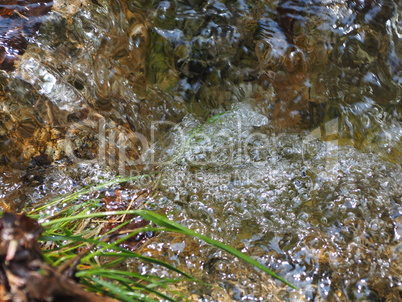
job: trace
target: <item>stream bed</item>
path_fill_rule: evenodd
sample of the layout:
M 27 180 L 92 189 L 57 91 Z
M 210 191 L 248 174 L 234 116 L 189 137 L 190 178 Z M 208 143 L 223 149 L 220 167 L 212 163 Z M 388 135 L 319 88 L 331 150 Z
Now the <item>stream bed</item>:
M 193 238 L 163 233 L 149 240 L 138 252 L 164 260 L 214 286 L 185 283 L 175 289 L 192 301 L 402 301 L 402 106 L 402 6 L 400 1 L 386 0 L 358 1 L 326 1 L 182 0 L 156 1 L 106 0 L 48 1 L 21 1 L 28 5 L 46 5 L 45 15 L 39 20 L 35 14 L 35 31 L 30 28 L 20 4 L 0 5 L 2 51 L 9 51 L 1 63 L 8 68 L 0 72 L 0 206 L 2 210 L 22 211 L 42 205 L 58 196 L 106 181 L 117 176 L 158 173 L 133 185 L 123 196 L 146 190 L 154 191 L 146 206 L 200 233 L 228 244 L 251 256 L 299 288 L 297 292 L 233 258 Z M 127 269 L 167 276 L 163 268 L 133 261 L 125 263 Z M 10 22 L 26 32 L 17 37 L 25 42 L 16 43 L 8 37 L 13 30 L 3 31 Z M 12 5 L 19 13 L 2 14 Z M 24 50 L 13 50 L 23 44 Z

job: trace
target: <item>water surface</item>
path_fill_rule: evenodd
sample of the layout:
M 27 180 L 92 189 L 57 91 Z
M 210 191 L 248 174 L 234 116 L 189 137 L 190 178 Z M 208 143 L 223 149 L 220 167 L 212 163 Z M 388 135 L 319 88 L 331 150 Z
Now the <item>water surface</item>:
M 300 288 L 300 292 L 294 292 L 257 271 L 198 241 L 178 235 L 160 234 L 140 250 L 143 254 L 160 257 L 218 287 L 185 284 L 177 289 L 193 301 L 397 301 L 401 299 L 401 226 L 402 221 L 401 120 L 402 49 L 401 4 L 395 1 L 199 1 L 56 1 L 13 71 L 0 74 L 1 119 L 0 124 L 1 158 L 0 198 L 4 209 L 21 210 L 41 204 L 61 194 L 104 181 L 114 176 L 159 171 L 158 177 L 135 185 L 133 190 L 156 189 L 150 207 L 191 228 L 242 250 Z M 127 269 L 166 275 L 162 268 L 127 262 Z

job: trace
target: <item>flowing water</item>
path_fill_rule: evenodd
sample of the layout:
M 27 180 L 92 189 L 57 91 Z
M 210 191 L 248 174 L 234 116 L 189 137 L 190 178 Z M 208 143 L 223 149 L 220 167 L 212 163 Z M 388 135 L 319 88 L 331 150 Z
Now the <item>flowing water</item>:
M 136 184 L 134 188 L 155 190 L 150 207 L 199 232 L 233 246 L 250 255 L 298 287 L 297 293 L 235 259 L 196 240 L 173 234 L 161 234 L 151 239 L 139 252 L 167 261 L 217 287 L 196 284 L 177 286 L 177 290 L 193 301 L 402 301 L 402 167 L 401 163 L 402 137 L 401 101 L 402 67 L 402 6 L 399 1 L 385 0 L 359 1 L 306 1 L 200 0 L 172 1 L 87 0 L 63 1 L 54 1 L 51 13 L 46 14 L 37 33 L 26 36 L 27 47 L 13 69 L 0 73 L 0 164 L 0 200 L 2 209 L 20 210 L 37 206 L 59 195 L 121 175 L 136 174 L 158 171 L 158 177 Z M 127 262 L 127 269 L 166 275 L 161 267 Z M 0 21 L 8 25 L 4 15 Z

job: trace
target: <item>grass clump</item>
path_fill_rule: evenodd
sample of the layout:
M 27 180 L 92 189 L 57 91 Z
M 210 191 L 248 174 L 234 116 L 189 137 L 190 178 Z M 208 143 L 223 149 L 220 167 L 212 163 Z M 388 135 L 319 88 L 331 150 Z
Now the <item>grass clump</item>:
M 45 230 L 41 239 L 45 258 L 50 264 L 69 276 L 77 278 L 88 290 L 112 297 L 121 301 L 186 301 L 187 299 L 179 293 L 171 289 L 173 284 L 184 282 L 201 282 L 188 274 L 168 263 L 136 253 L 134 248 L 127 248 L 122 244 L 133 241 L 141 241 L 145 234 L 155 235 L 160 232 L 174 232 L 200 239 L 250 264 L 295 289 L 296 287 L 250 257 L 227 245 L 195 232 L 152 211 L 139 208 L 131 209 L 131 204 L 125 210 L 111 211 L 105 210 L 101 195 L 92 193 L 104 190 L 120 183 L 139 180 L 142 176 L 118 178 L 106 183 L 86 188 L 74 193 L 57 199 L 30 212 L 29 216 L 40 221 Z M 160 277 L 153 275 L 129 271 L 120 265 L 125 261 L 133 259 L 159 265 L 172 272 L 175 278 Z M 63 204 L 63 207 L 47 216 L 45 211 L 51 207 L 58 208 Z M 139 217 L 151 223 L 148 224 L 132 224 Z M 106 224 L 113 227 L 105 228 Z

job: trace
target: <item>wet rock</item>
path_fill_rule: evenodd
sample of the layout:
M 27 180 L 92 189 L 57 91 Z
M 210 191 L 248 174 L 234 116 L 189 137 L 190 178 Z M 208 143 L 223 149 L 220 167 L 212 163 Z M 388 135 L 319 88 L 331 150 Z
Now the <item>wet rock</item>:
M 33 36 L 34 33 L 39 29 L 43 16 L 47 14 L 52 8 L 53 1 L 49 0 L 33 1 L 29 0 L 25 1 L 7 0 L 0 5 L 0 16 L 1 20 L 0 33 L 0 69 L 5 70 L 11 70 L 14 68 L 14 64 L 18 57 L 24 53 L 28 44 L 27 39 Z
M 5 302 L 30 301 L 28 302 L 61 301 L 72 300 L 80 302 L 84 302 L 99 301 L 100 296 L 86 291 L 78 284 L 68 277 L 64 275 L 56 269 L 44 263 L 41 251 L 37 241 L 43 230 L 41 226 L 34 220 L 22 214 L 14 214 L 6 212 L 0 220 L 0 259 L 1 263 L 0 276 L 0 299 Z M 117 300 L 106 297 L 101 297 L 102 301 L 107 301 L 112 302 Z

